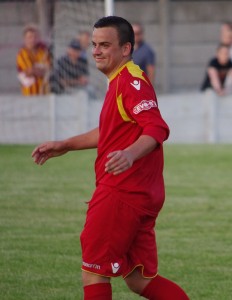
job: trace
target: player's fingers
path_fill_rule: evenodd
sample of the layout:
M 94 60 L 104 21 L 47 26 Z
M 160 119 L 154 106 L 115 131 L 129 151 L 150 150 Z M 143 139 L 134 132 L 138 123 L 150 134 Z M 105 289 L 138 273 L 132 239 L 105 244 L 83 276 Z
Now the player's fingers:
M 129 164 L 125 165 L 118 167 L 115 168 L 112 173 L 114 174 L 112 175 L 117 175 L 127 170 L 127 168 L 128 170 L 130 166 L 128 165 Z
M 50 158 L 50 156 L 46 153 L 41 153 L 37 152 L 34 156 L 34 162 L 39 165 L 43 165 L 46 161 L 46 160 Z
M 122 159 L 116 163 L 108 165 L 105 170 L 106 172 L 115 174 L 116 173 L 118 174 L 126 170 L 130 167 L 130 163 L 126 160 L 124 159 Z
M 109 173 L 112 173 L 116 175 L 130 168 L 133 163 L 133 162 L 130 156 L 126 151 L 119 150 L 119 151 L 112 152 L 106 157 L 110 158 L 108 162 L 105 165 L 105 171 Z
M 47 155 L 44 155 L 40 156 L 38 163 L 39 165 L 43 165 L 49 158 L 49 156 Z
M 34 158 L 34 162 L 39 165 L 41 163 L 41 159 L 42 159 L 41 155 L 37 154 L 39 155 L 35 155 Z
M 105 167 L 106 169 L 110 169 L 115 166 L 118 162 L 119 158 L 120 160 L 120 154 L 119 156 L 118 151 L 114 151 L 116 152 L 112 152 L 107 155 L 108 156 L 106 157 L 110 159 L 106 162 Z
M 120 151 L 112 151 L 114 152 L 110 152 L 107 156 L 107 158 L 111 158 L 118 154 Z
M 32 157 L 36 152 L 42 153 L 47 151 L 51 151 L 54 147 L 54 143 L 52 142 L 46 142 L 42 144 L 41 144 L 34 149 L 32 153 Z
M 33 157 L 37 156 L 38 150 L 40 148 L 36 147 L 32 152 L 31 156 Z
M 111 164 L 119 160 L 121 155 L 121 151 L 116 151 L 109 153 L 107 156 L 108 160 L 109 159 L 106 164 L 106 165 Z
M 116 168 L 120 166 L 123 162 L 123 159 L 121 158 L 119 159 L 112 159 L 105 164 L 105 169 L 107 172 L 111 171 L 111 172 Z

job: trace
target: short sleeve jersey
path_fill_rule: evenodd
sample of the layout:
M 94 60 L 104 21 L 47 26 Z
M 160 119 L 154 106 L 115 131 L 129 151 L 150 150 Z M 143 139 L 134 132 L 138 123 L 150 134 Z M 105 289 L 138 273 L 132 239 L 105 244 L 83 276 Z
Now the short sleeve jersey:
M 169 128 L 162 118 L 158 108 L 158 105 L 154 89 L 146 75 L 137 65 L 130 61 L 122 67 L 111 77 L 100 117 L 99 131 L 100 133 L 98 145 L 98 154 L 95 165 L 96 179 L 96 184 L 103 184 L 132 193 L 136 193 L 153 199 L 152 202 L 163 201 L 164 197 L 163 168 L 163 152 L 162 145 L 163 141 L 167 139 L 169 134 Z M 155 139 L 160 145 L 149 154 L 135 161 L 131 168 L 118 175 L 113 175 L 105 172 L 105 164 L 107 160 L 107 156 L 110 152 L 124 149 L 135 142 L 141 135 L 148 135 Z M 141 203 L 133 204 L 139 208 Z M 149 207 L 143 207 L 149 210 Z
M 224 87 L 226 77 L 230 69 L 231 71 L 232 67 L 232 62 L 230 59 L 225 65 L 221 65 L 218 60 L 217 58 L 212 58 L 214 59 L 211 59 L 208 65 L 208 68 L 211 67 L 215 68 L 218 72 L 220 81 L 222 86 Z M 202 92 L 208 88 L 212 88 L 212 85 L 209 77 L 208 72 L 207 73 L 205 76 L 205 78 L 201 87 Z

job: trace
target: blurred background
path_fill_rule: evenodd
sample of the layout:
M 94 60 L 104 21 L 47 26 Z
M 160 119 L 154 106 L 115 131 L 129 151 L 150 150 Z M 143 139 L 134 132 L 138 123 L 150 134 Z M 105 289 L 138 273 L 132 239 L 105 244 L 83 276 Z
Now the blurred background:
M 132 23 L 137 22 L 143 25 L 145 39 L 154 51 L 156 56 L 155 79 L 153 83 L 159 99 L 161 110 L 169 123 L 174 126 L 175 131 L 171 138 L 172 142 L 232 142 L 232 134 L 224 128 L 231 126 L 232 109 L 231 96 L 227 97 L 219 110 L 217 105 L 222 101 L 213 97 L 203 102 L 200 89 L 209 59 L 214 56 L 220 40 L 221 25 L 226 21 L 232 21 L 232 0 L 146 0 L 142 1 L 118 0 L 113 2 L 113 14 L 124 17 Z M 107 84 L 105 77 L 97 70 L 91 56 L 91 45 L 86 49 L 89 71 L 89 83 L 94 88 L 92 92 L 96 101 L 83 94 L 83 88 L 75 93 L 76 100 L 70 99 L 70 94 L 58 95 L 33 96 L 33 104 L 26 99 L 21 94 L 19 81 L 17 76 L 16 55 L 22 45 L 22 36 L 23 28 L 29 23 L 37 24 L 41 33 L 41 38 L 48 47 L 51 55 L 53 65 L 56 60 L 65 53 L 68 43 L 78 36 L 79 31 L 87 31 L 91 33 L 94 22 L 106 14 L 107 1 L 101 0 L 90 1 L 34 0 L 9 1 L 0 0 L 0 7 L 0 102 L 0 143 L 30 143 L 37 142 L 46 138 L 58 138 L 83 131 L 96 124 Z M 27 132 L 29 128 L 34 128 L 33 137 Z M 85 117 L 79 115 L 78 110 L 86 113 Z M 68 102 L 71 108 L 66 113 Z M 73 127 L 73 131 L 67 131 L 69 127 Z M 75 123 L 71 123 L 72 116 Z M 31 124 L 37 120 L 38 123 Z M 78 100 L 80 97 L 85 100 Z M 41 122 L 46 119 L 46 123 Z

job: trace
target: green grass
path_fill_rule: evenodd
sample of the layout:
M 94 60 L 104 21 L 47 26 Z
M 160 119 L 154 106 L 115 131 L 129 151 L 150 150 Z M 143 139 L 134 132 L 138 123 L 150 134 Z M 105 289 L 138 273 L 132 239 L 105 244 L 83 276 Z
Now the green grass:
M 50 160 L 43 166 L 36 166 L 30 157 L 33 146 L 0 146 L 0 300 L 82 300 L 81 273 L 81 255 L 79 237 L 84 222 L 86 207 L 85 201 L 89 200 L 94 187 L 93 165 L 96 151 L 83 151 L 70 153 L 63 157 Z M 159 273 L 177 282 L 188 292 L 191 300 L 230 300 L 232 295 L 231 282 L 232 241 L 231 224 L 232 216 L 231 161 L 232 145 L 169 145 L 165 145 L 165 162 L 166 202 L 157 222 L 157 237 L 159 249 Z M 115 300 L 142 299 L 129 291 L 120 277 L 112 281 Z

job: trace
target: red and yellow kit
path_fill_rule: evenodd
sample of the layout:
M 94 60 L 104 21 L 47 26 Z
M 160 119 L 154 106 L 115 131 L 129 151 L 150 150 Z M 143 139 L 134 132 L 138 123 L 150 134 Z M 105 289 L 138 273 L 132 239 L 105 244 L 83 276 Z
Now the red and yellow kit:
M 155 92 L 145 74 L 139 67 L 132 62 L 129 62 L 110 79 L 109 87 L 100 117 L 100 135 L 98 147 L 98 155 L 95 168 L 97 184 L 103 184 L 115 187 L 132 192 L 145 194 L 151 197 L 153 203 L 130 203 L 138 209 L 145 209 L 151 213 L 155 210 L 155 206 L 160 204 L 164 198 L 164 186 L 162 173 L 163 167 L 163 158 L 162 143 L 168 136 L 169 131 L 159 112 Z M 136 141 L 140 135 L 150 135 L 161 145 L 150 154 L 134 162 L 133 166 L 126 171 L 116 176 L 105 172 L 105 164 L 109 153 L 116 150 L 123 150 Z
M 49 91 L 48 75 L 51 62 L 47 47 L 43 44 L 39 44 L 33 51 L 31 51 L 23 47 L 19 51 L 16 60 L 18 75 L 21 85 L 21 90 L 22 94 L 26 96 L 35 95 L 40 95 L 47 94 Z M 31 69 L 35 66 L 39 68 L 46 68 L 47 72 L 44 76 L 27 76 L 27 70 Z
M 95 165 L 96 179 L 96 190 L 89 204 L 85 226 L 81 236 L 83 255 L 83 270 L 106 276 L 126 276 L 137 267 L 141 267 L 142 274 L 146 277 L 154 277 L 157 272 L 157 255 L 154 230 L 155 220 L 163 204 L 165 196 L 163 176 L 163 152 L 162 143 L 168 138 L 169 128 L 161 116 L 153 87 L 144 72 L 131 61 L 117 71 L 110 79 L 109 86 L 100 116 L 98 154 Z M 155 139 L 159 145 L 150 153 L 134 162 L 131 168 L 117 175 L 105 172 L 105 165 L 109 153 L 118 150 L 123 150 L 136 141 L 142 135 L 148 135 Z M 156 261 L 155 265 L 151 265 L 149 261 Z

